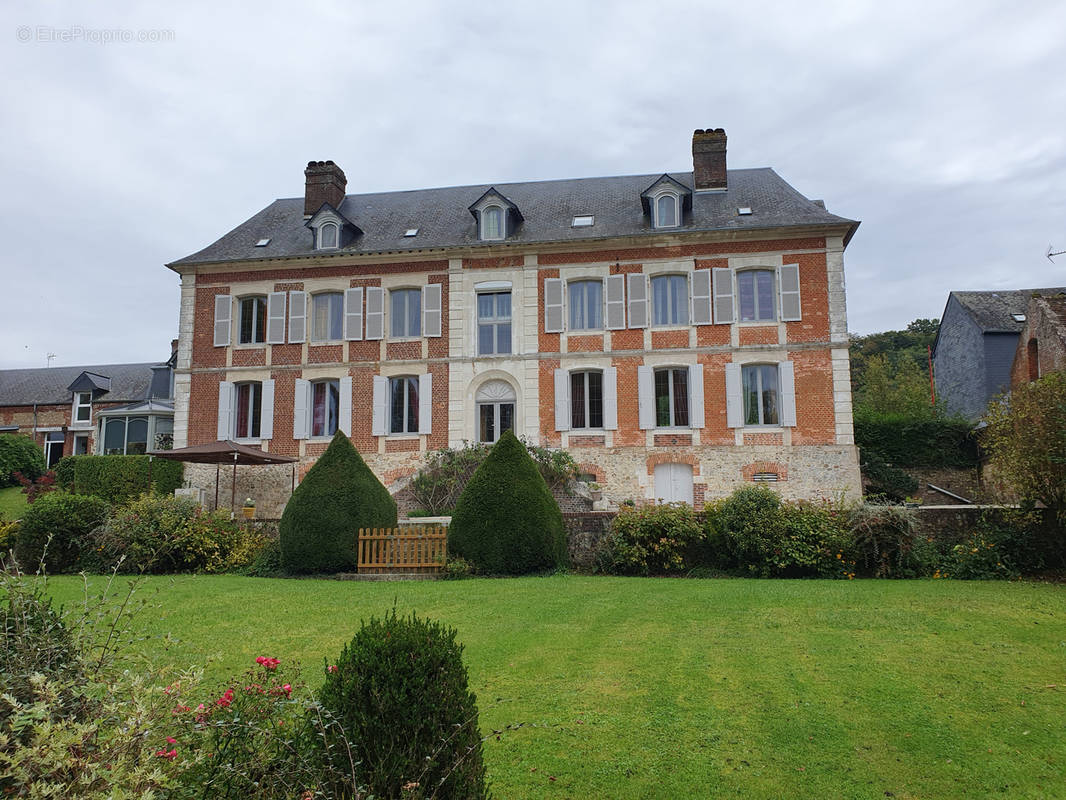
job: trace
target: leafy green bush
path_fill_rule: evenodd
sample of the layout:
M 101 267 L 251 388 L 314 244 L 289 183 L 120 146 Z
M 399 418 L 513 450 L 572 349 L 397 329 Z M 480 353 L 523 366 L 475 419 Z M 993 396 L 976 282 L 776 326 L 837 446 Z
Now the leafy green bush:
M 917 511 L 900 506 L 865 504 L 851 510 L 848 515 L 848 522 L 851 538 L 849 553 L 859 574 L 867 577 L 890 578 L 912 578 L 932 573 L 934 553 L 922 544 L 923 540 L 918 534 Z
M 692 566 L 691 549 L 703 538 L 703 531 L 691 506 L 683 502 L 660 505 L 622 508 L 612 522 L 610 534 L 603 539 L 597 559 L 598 569 L 615 574 L 650 575 L 675 574 Z
M 18 434 L 2 433 L 0 437 L 0 487 L 12 486 L 18 483 L 13 474 L 20 471 L 27 479 L 35 480 L 45 473 L 46 466 L 42 448 L 30 437 Z
M 261 546 L 255 554 L 248 566 L 243 570 L 243 574 L 253 577 L 278 577 L 284 574 L 282 562 L 280 542 L 276 539 L 272 538 L 263 541 Z
M 459 580 L 467 578 L 471 576 L 473 572 L 473 566 L 463 558 L 449 556 L 445 561 L 443 569 L 439 576 L 443 580 Z
M 109 504 L 97 497 L 59 492 L 51 492 L 40 497 L 24 511 L 16 538 L 14 550 L 17 559 L 26 569 L 36 569 L 42 562 L 46 570 L 52 574 L 72 570 L 92 546 L 90 534 L 107 519 Z
M 965 419 L 937 417 L 930 418 L 888 413 L 877 413 L 857 407 L 854 420 L 855 441 L 865 455 L 873 451 L 884 461 L 899 467 L 972 467 L 978 464 L 976 441 L 971 433 L 973 425 Z
M 356 567 L 356 542 L 359 528 L 393 528 L 397 522 L 397 507 L 395 501 L 369 468 L 343 432 L 338 431 L 326 451 L 315 463 L 288 501 L 280 522 L 279 531 L 283 567 L 291 573 L 321 573 L 351 570 Z
M 180 462 L 150 457 L 146 455 L 107 456 L 81 455 L 63 457 L 56 465 L 55 473 L 58 486 L 74 492 L 101 497 L 114 505 L 120 505 L 136 498 L 150 490 L 161 495 L 172 495 L 175 489 L 182 486 L 184 465 Z
M 1009 579 L 1018 577 L 1018 573 L 995 541 L 988 539 L 980 532 L 974 532 L 964 541 L 954 546 L 941 564 L 939 571 L 939 577 L 967 580 Z
M 382 620 L 371 618 L 344 648 L 336 664 L 327 667 L 326 681 L 318 695 L 321 705 L 339 724 L 339 728 L 326 729 L 324 761 L 339 773 L 355 761 L 360 782 L 374 796 L 392 798 L 406 796 L 404 787 L 413 784 L 418 796 L 462 800 L 487 797 L 476 697 L 468 688 L 467 673 L 462 661 L 462 645 L 455 641 L 456 631 L 414 616 L 399 618 L 394 610 Z M 350 743 L 351 753 L 334 739 L 342 729 Z M 352 797 L 345 787 L 336 787 L 330 797 Z
M 904 471 L 885 462 L 875 450 L 862 450 L 861 472 L 867 480 L 869 493 L 883 496 L 888 499 L 897 502 L 901 502 L 918 491 L 919 482 Z
M 525 574 L 565 565 L 567 558 L 565 533 L 560 509 L 543 478 L 525 448 L 512 432 L 507 431 L 500 438 L 489 455 L 470 479 L 457 504 L 448 533 L 448 552 L 466 559 L 482 574 Z

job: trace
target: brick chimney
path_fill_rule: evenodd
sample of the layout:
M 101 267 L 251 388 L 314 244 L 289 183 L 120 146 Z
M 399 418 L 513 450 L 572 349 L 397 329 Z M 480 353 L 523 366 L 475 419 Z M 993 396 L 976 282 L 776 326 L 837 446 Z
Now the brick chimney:
M 304 217 L 309 217 L 319 210 L 323 203 L 329 202 L 334 208 L 339 208 L 345 196 L 346 186 L 346 178 L 343 170 L 332 161 L 309 161 L 305 171 L 306 180 Z
M 727 137 L 724 129 L 694 130 L 692 142 L 694 180 L 696 191 L 724 191 L 727 187 L 726 152 Z

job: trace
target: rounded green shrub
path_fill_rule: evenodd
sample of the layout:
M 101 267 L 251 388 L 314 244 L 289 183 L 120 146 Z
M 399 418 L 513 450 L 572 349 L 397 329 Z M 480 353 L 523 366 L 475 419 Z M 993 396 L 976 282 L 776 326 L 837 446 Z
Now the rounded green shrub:
M 50 492 L 39 497 L 23 514 L 16 537 L 14 551 L 16 558 L 23 568 L 32 571 L 43 565 L 47 572 L 56 573 L 69 571 L 77 566 L 83 554 L 91 548 L 91 532 L 106 521 L 110 507 L 107 502 L 97 497 L 56 492 Z
M 17 485 L 18 481 L 13 477 L 13 473 L 18 472 L 30 480 L 35 480 L 45 473 L 46 467 L 42 448 L 28 436 L 13 434 L 0 434 L 0 487 Z
M 323 745 L 328 774 L 344 774 L 354 762 L 359 784 L 375 797 L 395 798 L 411 796 L 463 800 L 487 797 L 476 697 L 469 689 L 467 673 L 462 661 L 462 645 L 455 641 L 456 630 L 414 616 L 399 618 L 394 610 L 381 620 L 372 617 L 345 647 L 336 663 L 326 667 L 326 681 L 317 698 L 329 717 L 340 726 L 326 726 Z M 335 786 L 330 796 L 350 797 L 350 790 Z
M 338 431 L 327 449 L 311 468 L 286 505 L 279 526 L 282 563 L 286 571 L 293 573 L 323 573 L 353 570 L 357 563 L 356 542 L 359 528 L 388 528 L 397 525 L 397 507 L 395 501 L 366 464 L 343 432 Z
M 685 503 L 663 504 L 621 508 L 611 524 L 611 533 L 604 539 L 598 559 L 598 567 L 603 571 L 617 574 L 648 575 L 676 574 L 692 566 L 692 552 L 703 536 L 703 531 L 692 507 Z
M 502 435 L 488 456 L 470 479 L 459 500 L 448 531 L 448 546 L 450 554 L 464 558 L 483 574 L 525 574 L 564 566 L 567 560 L 566 541 L 561 512 L 544 479 L 521 442 L 508 430 Z

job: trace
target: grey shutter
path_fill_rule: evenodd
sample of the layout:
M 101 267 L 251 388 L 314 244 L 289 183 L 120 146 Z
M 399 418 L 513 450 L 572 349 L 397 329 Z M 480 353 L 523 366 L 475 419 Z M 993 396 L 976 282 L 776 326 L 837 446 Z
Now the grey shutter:
M 625 304 L 625 275 L 609 275 L 606 280 L 606 327 L 610 330 L 624 329 L 626 325 Z
M 367 287 L 366 292 L 366 340 L 381 340 L 384 335 L 384 293 L 381 287 Z
M 799 268 L 797 264 L 782 265 L 779 272 L 780 280 L 780 305 L 782 321 L 797 321 L 801 319 L 800 287 Z
M 442 333 L 442 288 L 440 283 L 426 284 L 422 291 L 423 297 L 423 336 L 428 337 L 440 337 Z
M 349 340 L 361 340 L 363 336 L 363 291 L 361 287 L 345 289 L 344 298 L 344 339 Z
M 222 347 L 230 345 L 232 312 L 232 295 L 215 295 L 214 322 L 214 347 Z
M 373 383 L 372 406 L 373 410 L 372 425 L 372 436 L 382 436 L 387 434 L 388 406 L 388 379 L 382 376 L 373 376 Z
M 692 274 L 692 322 L 696 325 L 706 325 L 712 323 L 711 298 L 711 271 L 707 269 L 697 269 Z
M 346 436 L 351 436 L 352 424 L 352 404 L 353 382 L 350 376 L 340 378 L 339 384 L 338 427 Z
M 603 369 L 603 377 L 602 381 L 603 391 L 603 426 L 605 430 L 617 430 L 617 369 L 613 367 Z
M 235 388 L 233 382 L 221 381 L 219 385 L 217 431 L 217 437 L 219 441 L 233 438 L 233 409 Z
M 303 343 L 306 339 L 307 301 L 307 294 L 302 291 L 290 291 L 289 296 L 289 343 Z
M 653 368 L 649 366 L 638 366 L 637 370 L 638 378 L 638 397 L 639 403 L 638 412 L 639 428 L 644 429 L 651 429 L 656 427 L 656 421 L 654 389 L 654 379 Z
M 285 340 L 286 292 L 273 292 L 268 295 L 267 310 L 267 323 L 266 340 L 268 344 L 283 344 Z
M 735 322 L 733 294 L 733 273 L 731 269 L 725 268 L 712 268 L 713 281 L 714 324 L 726 324 Z
M 260 438 L 266 440 L 273 439 L 274 396 L 275 384 L 273 379 L 262 380 Z
M 432 431 L 432 412 L 433 408 L 432 397 L 432 373 L 427 373 L 420 376 L 418 381 L 419 403 L 419 428 L 418 432 L 421 434 L 430 434 Z
M 704 391 L 704 366 L 700 364 L 689 365 L 689 381 L 689 423 L 691 428 L 705 428 Z
M 741 365 L 736 363 L 728 363 L 725 368 L 726 399 L 727 417 L 727 426 L 731 428 L 743 427 L 744 422 Z
M 563 280 L 558 278 L 549 278 L 544 280 L 544 329 L 546 333 L 559 333 L 563 331 L 564 323 L 564 317 Z
M 309 381 L 301 379 L 296 379 L 294 389 L 293 418 L 293 437 L 296 441 L 309 438 L 309 425 L 311 385 Z
M 564 369 L 554 369 L 555 430 L 560 431 L 570 430 L 569 372 Z
M 796 404 L 794 370 L 794 363 L 790 361 L 780 362 L 778 367 L 780 394 L 780 424 L 784 427 L 795 427 L 797 423 L 796 414 Z
M 647 285 L 643 273 L 634 273 L 627 276 L 629 303 L 628 314 L 630 328 L 643 328 L 647 326 Z

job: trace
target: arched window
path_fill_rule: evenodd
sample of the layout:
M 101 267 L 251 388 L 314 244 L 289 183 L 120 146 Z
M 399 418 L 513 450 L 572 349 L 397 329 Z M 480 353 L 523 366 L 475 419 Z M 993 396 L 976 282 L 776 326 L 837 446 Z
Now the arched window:
M 319 249 L 330 249 L 338 247 L 338 236 L 339 232 L 338 225 L 333 222 L 327 222 L 322 225 L 319 230 Z
M 481 239 L 486 240 L 499 240 L 504 238 L 503 221 L 503 209 L 498 206 L 489 206 L 481 211 Z
M 678 195 L 669 192 L 658 196 L 655 201 L 655 228 L 675 227 L 679 225 Z
M 504 430 L 514 430 L 514 416 L 516 397 L 514 390 L 508 383 L 502 380 L 489 381 L 479 388 L 475 397 L 478 419 L 478 441 L 484 443 L 495 443 Z

